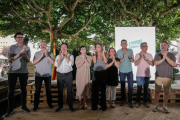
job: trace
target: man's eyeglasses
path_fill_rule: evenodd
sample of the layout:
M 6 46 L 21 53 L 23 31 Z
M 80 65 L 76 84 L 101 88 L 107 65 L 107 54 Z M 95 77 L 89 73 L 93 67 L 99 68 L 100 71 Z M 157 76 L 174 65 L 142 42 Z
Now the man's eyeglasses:
M 149 47 L 147 46 L 141 46 L 144 47 Z
M 24 38 L 22 37 L 16 37 L 20 39 L 20 38 Z

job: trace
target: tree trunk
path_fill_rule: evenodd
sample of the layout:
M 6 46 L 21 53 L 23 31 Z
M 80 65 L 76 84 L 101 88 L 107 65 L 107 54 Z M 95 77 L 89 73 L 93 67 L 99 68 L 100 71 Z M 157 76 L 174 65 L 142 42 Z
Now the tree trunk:
M 53 36 L 53 31 L 51 31 L 49 32 L 50 36 L 50 51 L 53 52 L 53 41 L 54 43 Z

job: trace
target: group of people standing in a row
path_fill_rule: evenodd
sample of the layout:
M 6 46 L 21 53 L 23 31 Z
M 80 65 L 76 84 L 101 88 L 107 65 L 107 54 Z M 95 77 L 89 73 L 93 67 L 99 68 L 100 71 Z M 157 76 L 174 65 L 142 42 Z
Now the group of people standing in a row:
M 113 48 L 109 48 L 107 55 L 105 53 L 105 48 L 101 44 L 97 44 L 92 56 L 86 55 L 86 47 L 82 45 L 79 49 L 79 55 L 75 59 L 75 63 L 77 68 L 76 79 L 76 97 L 78 97 L 79 101 L 78 109 L 87 109 L 88 107 L 86 101 L 90 96 L 89 88 L 90 86 L 90 70 L 91 62 L 95 63 L 94 64 L 92 82 L 92 98 L 91 107 L 94 111 L 98 109 L 98 97 L 99 89 L 100 87 L 101 95 L 100 104 L 102 111 L 106 110 L 109 106 L 115 108 L 116 92 L 116 86 L 118 86 L 118 79 L 120 76 L 121 90 L 121 106 L 125 105 L 126 101 L 126 97 L 125 82 L 127 77 L 128 87 L 128 103 L 129 107 L 134 108 L 134 105 L 132 101 L 133 89 L 133 80 L 132 63 L 134 62 L 135 66 L 137 66 L 137 72 L 136 76 L 137 86 L 137 95 L 135 107 L 140 107 L 142 86 L 143 86 L 144 94 L 143 98 L 145 107 L 149 108 L 148 101 L 148 90 L 150 78 L 150 66 L 157 66 L 155 76 L 156 76 L 155 85 L 155 104 L 152 110 L 157 112 L 159 98 L 159 94 L 163 84 L 164 92 L 164 100 L 163 107 L 164 111 L 168 113 L 169 111 L 167 107 L 168 98 L 170 91 L 173 71 L 173 67 L 175 63 L 175 58 L 174 54 L 167 52 L 168 46 L 167 42 L 162 42 L 160 48 L 161 48 L 161 52 L 155 55 L 154 60 L 151 54 L 147 53 L 148 45 L 146 42 L 141 43 L 140 47 L 142 51 L 139 52 L 134 59 L 133 51 L 127 48 L 127 41 L 122 39 L 121 44 L 122 49 L 117 51 Z M 36 65 L 35 83 L 34 106 L 33 111 L 36 111 L 38 108 L 41 89 L 42 81 L 44 80 L 46 88 L 47 103 L 50 108 L 53 108 L 52 102 L 51 87 L 52 64 L 54 64 L 57 68 L 58 103 L 58 108 L 54 111 L 59 112 L 63 107 L 63 90 L 64 84 L 66 84 L 67 90 L 67 102 L 69 107 L 71 111 L 74 111 L 73 104 L 72 82 L 73 80 L 72 71 L 72 67 L 74 63 L 74 56 L 68 53 L 68 43 L 61 43 L 61 49 L 55 60 L 53 54 L 47 51 L 47 42 L 42 41 L 40 46 L 41 50 L 35 53 L 33 61 L 33 64 Z M 26 89 L 28 76 L 27 64 L 30 60 L 31 55 L 30 50 L 28 46 L 23 45 L 23 33 L 16 33 L 14 37 L 17 43 L 9 48 L 8 55 L 8 60 L 11 64 L 8 73 L 9 90 L 8 97 L 8 110 L 4 117 L 12 116 L 10 115 L 13 113 L 14 97 L 15 86 L 18 76 L 21 85 L 22 97 L 22 109 L 26 112 L 31 112 L 26 106 L 26 99 L 27 93 Z

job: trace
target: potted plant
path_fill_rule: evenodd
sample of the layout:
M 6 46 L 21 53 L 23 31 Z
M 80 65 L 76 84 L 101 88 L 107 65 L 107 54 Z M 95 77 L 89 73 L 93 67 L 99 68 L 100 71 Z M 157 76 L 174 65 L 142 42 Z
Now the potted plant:
M 173 68 L 173 77 L 172 84 L 176 84 L 176 79 L 175 81 L 176 78 L 175 77 L 177 72 L 178 74 L 179 70 L 180 69 Z
M 4 68 L 2 68 L 1 75 L 3 78 L 4 76 Z

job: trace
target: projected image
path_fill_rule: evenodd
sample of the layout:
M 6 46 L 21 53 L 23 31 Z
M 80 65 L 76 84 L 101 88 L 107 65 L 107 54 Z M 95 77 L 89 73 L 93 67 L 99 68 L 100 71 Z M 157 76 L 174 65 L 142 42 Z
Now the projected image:
M 139 49 L 141 42 L 142 44 L 142 39 L 138 40 L 137 40 L 130 42 L 129 43 L 129 47 L 130 49 L 137 48 L 138 47 Z

